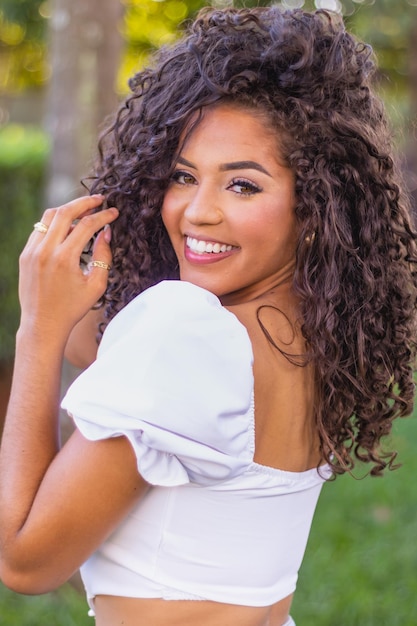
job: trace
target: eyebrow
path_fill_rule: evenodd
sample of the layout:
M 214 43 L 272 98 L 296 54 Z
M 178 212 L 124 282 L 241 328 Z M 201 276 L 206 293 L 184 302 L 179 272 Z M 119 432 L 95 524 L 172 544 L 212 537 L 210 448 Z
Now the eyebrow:
M 254 161 L 239 161 L 235 162 L 227 163 L 221 165 L 220 168 L 221 171 L 237 170 L 242 169 L 254 169 L 263 173 L 271 177 L 271 175 L 263 166 L 258 163 Z
M 254 169 L 272 177 L 270 173 L 261 165 L 254 161 L 247 160 L 243 161 L 239 161 L 221 164 L 219 168 L 221 171 L 225 171 L 245 169 Z M 196 166 L 187 160 L 180 156 L 178 158 L 178 162 L 189 167 L 196 169 Z

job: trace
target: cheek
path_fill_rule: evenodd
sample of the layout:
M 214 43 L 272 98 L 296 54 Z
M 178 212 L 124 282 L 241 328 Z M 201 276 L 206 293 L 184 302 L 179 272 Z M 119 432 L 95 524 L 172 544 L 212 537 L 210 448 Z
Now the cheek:
M 184 241 L 181 231 L 181 213 L 178 209 L 178 204 L 172 197 L 172 195 L 167 193 L 164 199 L 161 210 L 161 217 L 176 256 L 179 261 L 183 254 Z
M 268 245 L 282 247 L 287 247 L 287 243 L 292 246 L 297 239 L 297 224 L 294 212 L 286 206 L 282 207 L 281 210 L 277 207 L 275 203 L 268 207 L 263 207 L 264 211 L 254 212 L 254 215 L 245 221 L 245 230 L 246 236 L 254 242 L 262 243 Z
M 171 234 L 172 229 L 175 221 L 175 213 L 173 203 L 169 193 L 167 192 L 164 199 L 161 210 L 161 214 L 162 220 L 168 233 Z

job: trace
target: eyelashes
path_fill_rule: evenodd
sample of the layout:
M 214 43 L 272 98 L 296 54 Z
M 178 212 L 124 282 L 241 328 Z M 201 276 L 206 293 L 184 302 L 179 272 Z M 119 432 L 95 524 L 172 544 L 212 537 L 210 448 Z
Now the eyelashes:
M 245 196 L 249 196 L 254 195 L 261 192 L 263 190 L 259 186 L 252 182 L 246 179 L 242 178 L 233 179 L 227 188 L 234 192 Z
M 262 192 L 262 188 L 253 182 L 243 177 L 236 177 L 231 180 L 225 189 L 232 191 L 235 194 L 247 197 Z M 182 170 L 175 170 L 172 175 L 172 181 L 180 185 L 184 185 L 185 186 L 198 184 L 196 178 L 189 172 Z
M 196 184 L 196 180 L 194 176 L 191 174 L 185 171 L 179 170 L 177 170 L 173 172 L 171 179 L 175 182 L 181 185 L 189 185 Z

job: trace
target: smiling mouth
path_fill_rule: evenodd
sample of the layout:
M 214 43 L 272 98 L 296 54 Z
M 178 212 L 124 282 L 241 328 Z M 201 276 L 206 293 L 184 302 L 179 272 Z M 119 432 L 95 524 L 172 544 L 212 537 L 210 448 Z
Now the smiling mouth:
M 227 244 L 223 244 L 216 242 L 211 242 L 197 239 L 187 236 L 186 241 L 186 246 L 193 252 L 199 254 L 205 254 L 209 253 L 214 254 L 218 254 L 228 252 L 236 248 L 237 247 Z

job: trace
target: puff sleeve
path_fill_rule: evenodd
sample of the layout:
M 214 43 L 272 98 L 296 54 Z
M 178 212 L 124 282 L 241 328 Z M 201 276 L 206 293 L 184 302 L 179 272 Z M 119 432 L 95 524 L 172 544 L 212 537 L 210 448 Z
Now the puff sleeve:
M 253 354 L 247 331 L 232 313 L 222 307 L 217 297 L 204 289 L 183 281 L 163 281 L 134 298 L 108 325 L 100 345 L 96 361 L 74 381 L 63 400 L 62 406 L 74 420 L 77 427 L 88 440 L 96 440 L 123 435 L 128 438 L 136 454 L 138 470 L 145 480 L 154 485 L 173 486 L 193 482 L 204 485 L 231 478 L 243 471 L 253 459 Z

